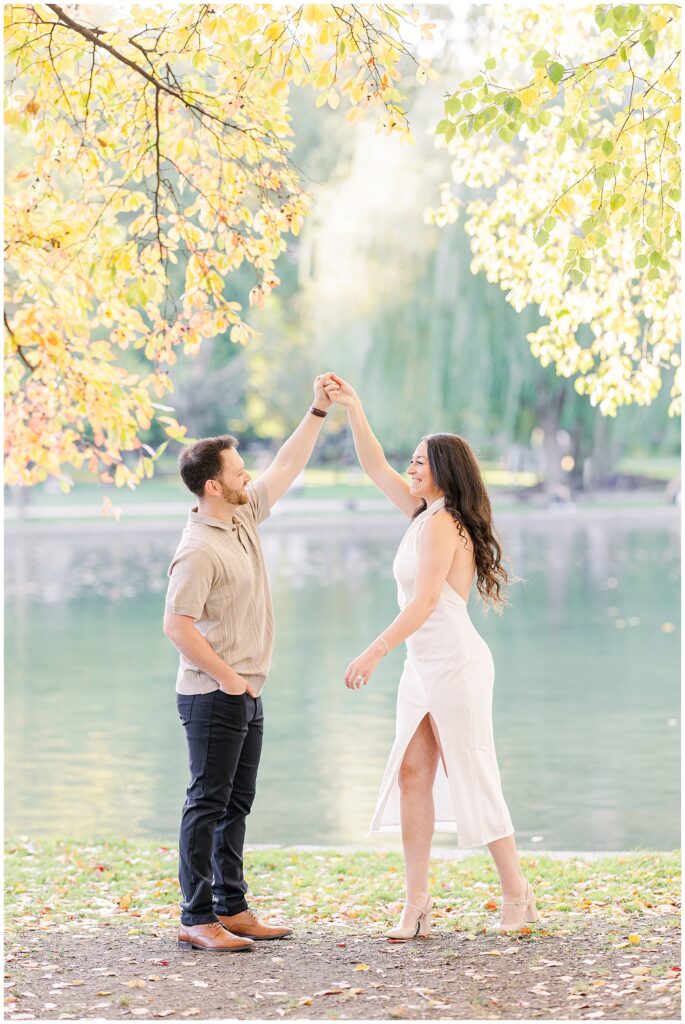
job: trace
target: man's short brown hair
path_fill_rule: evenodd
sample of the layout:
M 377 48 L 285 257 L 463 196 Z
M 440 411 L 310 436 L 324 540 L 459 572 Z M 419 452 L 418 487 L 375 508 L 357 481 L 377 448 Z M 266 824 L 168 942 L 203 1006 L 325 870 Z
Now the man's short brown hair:
M 237 439 L 230 435 L 222 435 L 216 437 L 201 439 L 185 447 L 179 457 L 179 463 L 180 473 L 184 483 L 190 491 L 200 498 L 204 497 L 204 489 L 207 481 L 218 478 L 223 468 L 221 454 L 226 449 L 237 448 L 239 443 Z

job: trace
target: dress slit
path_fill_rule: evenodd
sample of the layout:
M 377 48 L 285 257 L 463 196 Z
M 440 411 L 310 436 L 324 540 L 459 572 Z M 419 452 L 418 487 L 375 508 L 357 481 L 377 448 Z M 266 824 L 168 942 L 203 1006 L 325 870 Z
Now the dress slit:
M 449 775 L 437 721 L 430 711 L 426 715 L 429 721 L 438 750 L 440 759 L 446 776 L 449 780 Z
M 401 792 L 399 786 L 399 774 L 406 752 L 420 725 L 427 718 L 438 748 L 439 758 L 432 787 L 436 817 L 436 825 L 440 824 L 440 830 L 456 831 L 456 825 L 448 825 L 448 820 L 456 823 L 457 817 L 454 795 L 448 775 L 447 762 L 443 747 L 438 724 L 434 715 L 429 710 L 422 710 L 401 734 L 397 735 L 388 759 L 385 772 L 381 784 L 379 798 L 369 835 L 376 831 L 393 831 L 401 829 Z M 392 823 L 382 823 L 384 818 L 388 818 L 388 810 Z M 451 814 L 446 813 L 448 808 L 452 810 Z

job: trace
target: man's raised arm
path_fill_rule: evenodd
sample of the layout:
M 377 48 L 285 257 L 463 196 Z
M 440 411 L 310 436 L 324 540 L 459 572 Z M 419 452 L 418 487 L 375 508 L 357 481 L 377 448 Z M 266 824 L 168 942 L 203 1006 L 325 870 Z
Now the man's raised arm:
M 314 401 L 301 422 L 289 438 L 285 441 L 272 462 L 260 477 L 265 486 L 270 508 L 286 492 L 307 464 L 323 425 L 324 418 L 332 403 L 324 391 L 324 385 L 332 374 L 328 373 L 316 377 L 314 383 Z

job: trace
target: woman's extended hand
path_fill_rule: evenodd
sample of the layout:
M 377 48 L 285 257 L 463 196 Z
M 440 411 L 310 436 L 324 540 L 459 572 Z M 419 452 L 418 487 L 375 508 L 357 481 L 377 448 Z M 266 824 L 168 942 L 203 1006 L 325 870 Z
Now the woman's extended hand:
M 345 675 L 345 683 L 348 689 L 357 689 L 366 684 L 385 654 L 384 646 L 376 641 L 348 665 Z
M 345 407 L 349 407 L 359 401 L 358 397 L 356 393 L 349 383 L 332 372 L 324 385 L 325 391 L 331 402 L 339 404 Z

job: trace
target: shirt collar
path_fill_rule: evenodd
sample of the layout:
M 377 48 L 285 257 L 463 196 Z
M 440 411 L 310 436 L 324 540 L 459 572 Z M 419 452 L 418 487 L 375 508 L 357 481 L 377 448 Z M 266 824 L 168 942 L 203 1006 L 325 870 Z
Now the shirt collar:
M 232 522 L 219 519 L 204 514 L 199 511 L 198 507 L 194 507 L 190 510 L 188 520 L 189 524 L 201 524 L 219 528 L 231 533 L 235 525 L 239 525 L 238 517 L 234 515 Z

